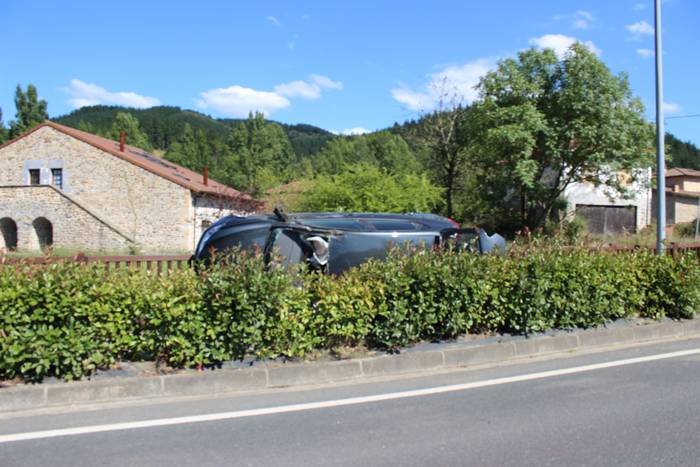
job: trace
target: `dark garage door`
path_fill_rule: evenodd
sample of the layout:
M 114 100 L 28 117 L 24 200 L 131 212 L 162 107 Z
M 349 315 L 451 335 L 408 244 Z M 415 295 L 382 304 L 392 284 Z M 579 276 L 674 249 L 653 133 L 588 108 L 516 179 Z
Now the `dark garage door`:
M 577 205 L 575 214 L 585 219 L 587 223 L 588 231 L 595 234 L 614 235 L 626 233 L 636 233 L 636 206 L 610 206 L 588 205 Z

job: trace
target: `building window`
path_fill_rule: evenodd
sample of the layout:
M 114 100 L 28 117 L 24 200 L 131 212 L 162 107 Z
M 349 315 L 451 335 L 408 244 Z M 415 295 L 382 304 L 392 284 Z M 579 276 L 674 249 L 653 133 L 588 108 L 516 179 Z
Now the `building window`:
M 30 185 L 40 185 L 40 169 L 29 169 L 29 179 Z
M 63 187 L 63 180 L 62 169 L 58 168 L 53 168 L 55 169 L 51 169 L 52 177 L 52 185 L 56 186 L 57 188 L 62 189 Z

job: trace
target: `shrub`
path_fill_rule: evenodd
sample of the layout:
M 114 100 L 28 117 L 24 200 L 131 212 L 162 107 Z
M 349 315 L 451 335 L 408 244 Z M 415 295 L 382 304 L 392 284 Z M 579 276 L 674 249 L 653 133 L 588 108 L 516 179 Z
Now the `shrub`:
M 695 235 L 696 221 L 685 223 L 680 223 L 676 224 L 674 228 L 674 232 L 677 236 L 682 237 L 692 237 Z
M 589 327 L 629 316 L 691 318 L 700 306 L 700 266 L 697 255 L 656 257 L 652 252 L 605 254 L 576 248 L 536 244 L 515 248 L 505 257 L 445 251 L 438 252 L 394 250 L 385 261 L 370 261 L 337 277 L 266 266 L 261 255 L 238 252 L 200 272 L 180 271 L 164 277 L 133 270 L 106 271 L 103 266 L 62 263 L 39 268 L 26 266 L 0 267 L 0 379 L 18 378 L 36 382 L 50 376 L 76 380 L 122 360 L 155 360 L 174 367 L 211 366 L 250 355 L 260 358 L 302 357 L 319 350 L 360 345 L 393 351 L 422 340 L 450 339 L 468 333 L 499 332 L 526 334 L 557 328 Z

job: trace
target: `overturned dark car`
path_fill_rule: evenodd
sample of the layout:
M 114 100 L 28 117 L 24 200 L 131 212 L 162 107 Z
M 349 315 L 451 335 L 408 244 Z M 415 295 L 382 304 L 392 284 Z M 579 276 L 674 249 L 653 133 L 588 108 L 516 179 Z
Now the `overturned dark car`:
M 476 228 L 460 228 L 457 223 L 447 218 L 431 214 L 327 213 L 306 213 L 286 214 L 276 209 L 274 214 L 243 217 L 227 216 L 214 223 L 203 233 L 192 259 L 199 264 L 207 264 L 215 257 L 222 257 L 232 248 L 262 251 L 268 263 L 273 257 L 280 260 L 285 268 L 301 263 L 330 274 L 338 274 L 371 258 L 384 259 L 392 247 L 442 248 L 448 245 L 478 253 L 494 252 L 501 255 L 505 250 L 505 241 L 498 233 L 489 237 L 484 230 Z

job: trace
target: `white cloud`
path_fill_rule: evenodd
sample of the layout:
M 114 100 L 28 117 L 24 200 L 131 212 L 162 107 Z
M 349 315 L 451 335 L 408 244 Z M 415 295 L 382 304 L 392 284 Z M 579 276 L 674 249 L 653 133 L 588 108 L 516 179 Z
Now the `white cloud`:
M 681 107 L 677 104 L 672 102 L 664 102 L 662 107 L 664 112 L 669 113 L 676 113 L 681 111 Z
M 577 10 L 573 13 L 569 14 L 561 14 L 554 16 L 554 21 L 561 21 L 563 20 L 569 22 L 574 29 L 589 29 L 592 25 L 595 20 L 594 16 L 591 12 L 583 10 Z
M 470 103 L 477 98 L 477 92 L 475 88 L 481 77 L 495 66 L 495 61 L 491 59 L 480 59 L 461 65 L 448 67 L 441 71 L 429 75 L 427 83 L 422 90 L 418 91 L 411 89 L 405 85 L 392 89 L 391 93 L 394 99 L 413 111 L 429 111 L 435 109 L 441 98 L 454 98 L 465 103 Z
M 281 24 L 281 23 L 277 17 L 270 15 L 266 17 L 266 20 L 277 26 L 280 26 Z
M 591 26 L 590 25 L 585 19 L 575 19 L 572 25 L 575 29 L 587 29 Z
M 638 39 L 643 35 L 654 35 L 654 28 L 650 24 L 643 20 L 636 23 L 630 24 L 625 26 L 628 31 L 632 33 L 633 37 Z
M 277 94 L 289 97 L 300 97 L 304 99 L 311 100 L 317 99 L 321 97 L 321 88 L 315 84 L 300 80 L 296 80 L 288 83 L 281 84 L 274 87 L 274 89 Z
M 417 92 L 403 87 L 401 88 L 396 88 L 391 90 L 392 97 L 397 101 L 413 111 L 431 111 L 436 103 L 436 99 L 432 94 L 425 92 Z
M 110 105 L 119 105 L 140 108 L 145 108 L 159 105 L 160 101 L 157 98 L 145 96 L 132 92 L 111 92 L 102 87 L 92 83 L 86 83 L 77 79 L 70 80 L 69 86 L 61 89 L 69 95 L 68 104 L 74 108 L 101 104 Z
M 343 85 L 341 81 L 334 81 L 327 76 L 311 74 L 308 81 L 297 80 L 275 86 L 273 91 L 262 91 L 237 85 L 205 91 L 199 94 L 201 98 L 197 100 L 198 107 L 202 109 L 211 109 L 221 114 L 233 117 L 245 117 L 250 111 L 261 111 L 267 115 L 290 106 L 291 102 L 288 98 L 300 98 L 308 100 L 314 100 L 320 98 L 324 89 L 342 89 Z
M 642 48 L 636 50 L 636 53 L 640 56 L 644 58 L 653 57 L 654 55 L 654 50 L 650 49 Z
M 323 88 L 325 88 L 337 90 L 341 90 L 343 87 L 343 83 L 339 81 L 334 81 L 328 77 L 323 75 L 313 74 L 309 77 L 314 83 Z
M 647 8 L 645 4 L 640 2 L 641 3 L 636 3 L 633 8 L 634 11 L 641 11 Z
M 588 29 L 591 27 L 591 23 L 595 20 L 591 12 L 581 10 L 577 10 L 574 14 L 572 26 L 576 29 Z
M 320 98 L 323 90 L 326 89 L 338 90 L 343 88 L 343 82 L 335 81 L 326 76 L 313 74 L 309 76 L 309 81 L 297 80 L 275 86 L 274 90 L 277 94 L 289 97 L 298 97 L 309 100 L 314 100 Z
M 539 37 L 530 39 L 530 44 L 544 49 L 548 48 L 553 50 L 559 58 L 563 58 L 567 54 L 568 50 L 578 39 L 573 37 L 560 34 L 548 34 Z M 589 49 L 593 53 L 598 56 L 602 54 L 602 51 L 591 41 L 580 42 Z
M 370 133 L 370 130 L 360 127 L 356 127 L 354 128 L 346 129 L 341 132 L 341 134 L 350 136 L 357 135 L 361 135 L 365 134 Z
M 234 117 L 246 117 L 250 111 L 259 111 L 268 116 L 278 110 L 283 109 L 291 105 L 290 101 L 284 97 L 274 92 L 260 91 L 236 85 L 225 88 L 219 88 L 206 91 L 200 94 L 201 98 L 197 102 L 198 107 L 202 109 L 211 109 L 223 115 Z

